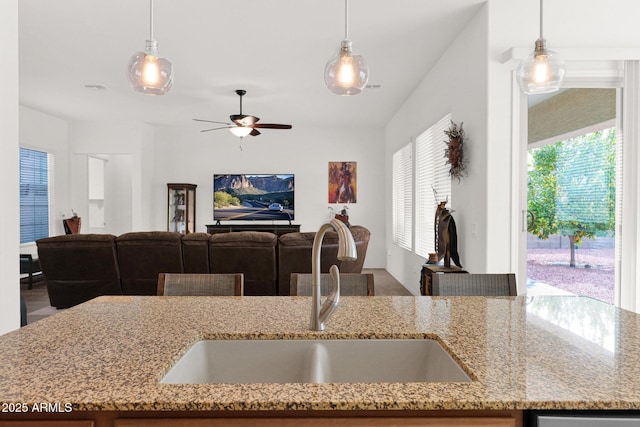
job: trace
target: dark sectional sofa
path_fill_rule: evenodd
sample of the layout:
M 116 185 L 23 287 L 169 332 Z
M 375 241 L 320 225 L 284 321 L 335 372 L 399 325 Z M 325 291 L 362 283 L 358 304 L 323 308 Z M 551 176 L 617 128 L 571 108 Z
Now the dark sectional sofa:
M 158 273 L 245 273 L 245 295 L 289 295 L 290 273 L 310 273 L 312 246 L 315 232 L 288 233 L 278 237 L 273 233 L 248 231 L 216 234 L 196 233 L 184 235 L 172 232 L 152 231 L 148 232 L 132 232 L 117 236 L 106 234 L 87 234 L 65 235 L 41 239 L 36 242 L 43 275 L 46 281 L 51 305 L 60 308 L 69 307 L 101 295 L 156 295 Z M 337 264 L 343 273 L 361 273 L 371 233 L 365 227 L 353 225 L 351 229 L 359 256 L 356 261 L 342 262 L 337 260 L 337 233 L 329 232 L 324 235 L 321 257 L 321 272 L 328 272 L 330 265 Z

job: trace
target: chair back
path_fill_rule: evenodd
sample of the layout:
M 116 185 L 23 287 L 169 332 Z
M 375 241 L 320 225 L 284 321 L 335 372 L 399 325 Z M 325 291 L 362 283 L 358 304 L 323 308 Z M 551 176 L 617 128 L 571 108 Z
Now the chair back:
M 157 295 L 162 296 L 242 296 L 244 293 L 244 276 L 242 273 L 228 274 L 186 274 L 160 273 L 158 279 L 158 290 Z
M 432 296 L 516 296 L 517 292 L 515 274 L 511 273 L 503 274 L 433 274 L 432 279 Z
M 340 274 L 340 296 L 375 296 L 374 285 L 374 277 L 372 273 L 358 274 Z M 312 296 L 313 274 L 291 273 L 290 290 L 290 295 L 295 296 Z M 333 287 L 333 282 L 330 274 L 321 274 L 321 295 L 325 296 L 329 295 L 330 291 Z

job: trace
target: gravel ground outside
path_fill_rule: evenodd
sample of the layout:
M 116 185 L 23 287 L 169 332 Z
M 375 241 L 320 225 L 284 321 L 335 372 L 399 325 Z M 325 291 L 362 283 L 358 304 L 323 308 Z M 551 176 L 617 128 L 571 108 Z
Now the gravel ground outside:
M 570 249 L 551 249 L 529 248 L 527 258 L 527 275 L 528 279 L 548 284 L 578 295 L 588 296 L 612 304 L 614 303 L 615 263 L 615 252 L 614 248 L 598 249 L 585 249 L 577 248 L 576 253 L 576 267 L 569 267 Z

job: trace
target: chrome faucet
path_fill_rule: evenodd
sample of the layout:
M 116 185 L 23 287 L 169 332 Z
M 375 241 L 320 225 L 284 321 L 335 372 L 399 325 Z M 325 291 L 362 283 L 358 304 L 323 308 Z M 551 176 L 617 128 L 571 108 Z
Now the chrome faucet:
M 325 329 L 324 324 L 338 306 L 340 295 L 340 285 L 339 268 L 335 265 L 331 266 L 329 272 L 333 280 L 334 286 L 332 291 L 323 303 L 321 303 L 320 256 L 322 241 L 327 231 L 334 229 L 338 235 L 338 253 L 337 258 L 340 260 L 353 260 L 357 259 L 356 246 L 352 235 L 349 229 L 344 222 L 334 218 L 330 221 L 322 225 L 316 234 L 314 239 L 312 251 L 312 276 L 313 280 L 312 295 L 312 307 L 311 314 L 310 329 L 316 331 L 321 331 Z

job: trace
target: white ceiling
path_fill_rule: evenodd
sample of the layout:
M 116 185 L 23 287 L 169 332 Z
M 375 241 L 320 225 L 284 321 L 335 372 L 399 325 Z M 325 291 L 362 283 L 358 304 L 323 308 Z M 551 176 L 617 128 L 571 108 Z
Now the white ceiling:
M 323 74 L 325 63 L 335 52 L 344 36 L 344 1 L 337 0 L 154 0 L 154 35 L 159 45 L 159 54 L 173 62 L 175 77 L 170 94 L 158 97 L 136 94 L 129 88 L 125 73 L 126 64 L 134 52 L 143 50 L 149 34 L 149 0 L 19 0 L 20 101 L 22 105 L 69 120 L 136 120 L 153 124 L 184 125 L 203 128 L 191 118 L 225 121 L 240 108 L 234 89 L 247 89 L 243 112 L 261 117 L 262 122 L 314 125 L 384 126 L 474 14 L 486 0 L 351 0 L 349 4 L 349 34 L 356 52 L 364 56 L 370 67 L 370 84 L 381 85 L 380 89 L 368 89 L 358 96 L 344 97 L 333 95 L 324 85 Z M 105 85 L 109 91 L 88 90 L 84 85 Z

